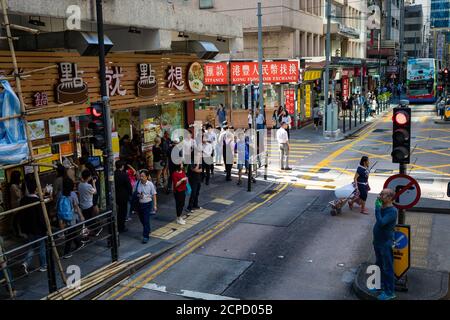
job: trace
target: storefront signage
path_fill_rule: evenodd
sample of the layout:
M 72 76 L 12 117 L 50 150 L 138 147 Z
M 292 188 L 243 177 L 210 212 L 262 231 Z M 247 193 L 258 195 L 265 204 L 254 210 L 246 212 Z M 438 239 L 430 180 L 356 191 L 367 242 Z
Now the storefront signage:
M 224 85 L 228 84 L 228 67 L 227 63 L 209 63 L 204 65 L 204 72 L 205 76 L 204 83 L 207 85 Z
M 293 82 L 298 83 L 299 77 L 299 70 L 298 61 L 274 61 L 270 62 L 263 62 L 262 69 L 264 83 L 288 83 Z M 258 62 L 233 62 L 230 64 L 231 72 L 231 84 L 242 84 L 259 83 L 259 77 Z
M 48 97 L 47 93 L 43 92 L 36 92 L 33 96 L 33 106 L 38 107 L 47 106 L 48 104 Z
M 151 64 L 142 63 L 138 65 L 138 73 L 139 79 L 136 84 L 136 96 L 144 98 L 151 98 L 156 96 L 158 92 L 157 80 L 156 79 L 155 72 L 152 68 Z
M 305 72 L 304 79 L 302 80 L 307 81 L 313 81 L 321 78 L 322 70 L 309 70 Z
M 343 57 L 337 57 L 333 56 L 332 58 L 331 56 L 331 64 L 336 65 L 360 65 L 362 64 L 362 60 L 358 59 Z
M 116 66 L 111 67 L 107 66 L 106 71 L 107 95 L 110 97 L 114 96 L 117 94 L 121 96 L 127 95 L 126 94 L 127 90 L 125 89 L 121 89 L 121 79 L 124 75 L 122 71 L 122 67 Z
M 342 80 L 342 91 L 343 97 L 348 97 L 349 95 L 349 78 L 347 77 L 343 77 Z
M 69 118 L 65 117 L 66 118 L 61 118 L 53 119 L 49 120 L 49 131 L 50 137 L 53 137 L 61 135 L 65 135 L 70 133 L 70 125 Z
M 29 131 L 30 131 L 32 140 L 44 139 L 45 137 L 45 123 L 43 120 L 39 120 L 41 121 L 28 122 Z
M 284 90 L 285 102 L 285 107 L 288 113 L 290 114 L 294 114 L 295 110 L 294 111 L 295 101 L 295 90 L 293 89 L 286 89 L 288 90 Z
M 309 84 L 305 86 L 305 116 L 306 118 L 310 118 L 311 116 L 311 85 Z
M 83 80 L 82 76 L 84 72 L 82 71 L 78 71 L 77 63 L 63 62 L 59 64 L 60 82 L 56 88 L 56 99 L 58 103 L 65 103 L 72 102 L 75 104 L 83 103 L 87 101 L 88 97 L 88 86 Z
M 354 75 L 354 69 L 343 69 L 342 72 L 342 76 L 349 77 L 353 77 Z
M 180 91 L 184 90 L 183 71 L 182 67 L 178 66 L 175 66 L 177 67 L 171 65 L 168 70 L 166 79 L 168 82 L 168 87 L 172 89 L 173 88 L 175 88 Z
M 203 69 L 200 63 L 196 62 L 195 62 L 190 65 L 188 72 L 188 83 L 189 87 L 192 92 L 197 94 L 201 92 L 203 88 L 204 84 L 204 74 Z

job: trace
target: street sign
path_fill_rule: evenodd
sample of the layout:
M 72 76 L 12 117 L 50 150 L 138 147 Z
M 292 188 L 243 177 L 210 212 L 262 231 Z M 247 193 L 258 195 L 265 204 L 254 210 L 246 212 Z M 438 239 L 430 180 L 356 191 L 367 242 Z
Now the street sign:
M 410 266 L 410 225 L 396 225 L 394 233 L 394 245 L 393 249 L 394 265 L 394 273 L 398 280 L 409 270 Z
M 409 176 L 404 174 L 398 174 L 388 178 L 384 184 L 384 188 L 388 188 L 395 191 L 396 195 L 393 203 L 396 208 L 401 209 L 408 209 L 414 207 L 420 199 L 421 195 L 421 191 L 419 183 L 416 180 Z

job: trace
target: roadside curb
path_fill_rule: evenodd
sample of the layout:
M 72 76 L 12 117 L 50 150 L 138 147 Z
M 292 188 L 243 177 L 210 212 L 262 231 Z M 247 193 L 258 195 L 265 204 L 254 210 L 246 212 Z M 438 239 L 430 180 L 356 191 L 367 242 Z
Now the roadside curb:
M 423 207 L 414 207 L 409 209 L 408 210 L 408 211 L 413 212 L 429 213 L 438 214 L 450 214 L 450 207 L 448 208 L 441 208 Z
M 450 125 L 450 121 L 442 120 L 434 120 L 434 123 L 437 124 L 446 125 Z

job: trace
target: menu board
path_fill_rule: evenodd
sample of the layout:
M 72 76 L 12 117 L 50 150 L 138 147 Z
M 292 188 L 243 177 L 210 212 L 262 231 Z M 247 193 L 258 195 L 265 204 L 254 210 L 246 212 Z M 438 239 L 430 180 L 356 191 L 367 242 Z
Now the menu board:
M 41 121 L 28 122 L 28 126 L 30 131 L 31 136 L 31 140 L 44 139 L 45 137 L 45 123 L 42 119 Z
M 70 124 L 69 119 L 70 118 L 66 117 L 64 118 L 50 119 L 49 122 L 49 131 L 50 137 L 58 136 L 62 135 L 66 135 L 70 133 Z

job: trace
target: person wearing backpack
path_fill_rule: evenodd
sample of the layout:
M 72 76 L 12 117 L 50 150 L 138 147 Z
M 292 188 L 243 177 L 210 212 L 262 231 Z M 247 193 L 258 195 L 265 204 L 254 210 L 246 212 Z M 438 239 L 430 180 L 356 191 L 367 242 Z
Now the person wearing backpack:
M 69 178 L 64 178 L 62 191 L 58 199 L 57 206 L 57 214 L 61 229 L 65 229 L 75 225 L 80 222 L 84 221 L 84 217 L 79 206 L 78 198 L 74 190 L 74 182 Z M 81 231 L 81 227 L 76 227 L 66 231 L 65 236 L 64 258 L 71 258 L 71 251 L 72 243 L 74 243 L 77 250 L 84 246 L 80 238 Z

